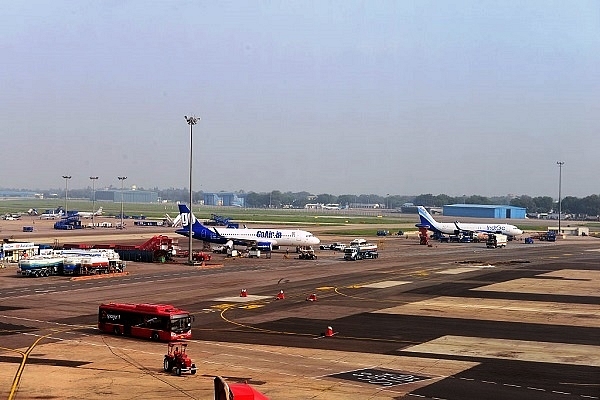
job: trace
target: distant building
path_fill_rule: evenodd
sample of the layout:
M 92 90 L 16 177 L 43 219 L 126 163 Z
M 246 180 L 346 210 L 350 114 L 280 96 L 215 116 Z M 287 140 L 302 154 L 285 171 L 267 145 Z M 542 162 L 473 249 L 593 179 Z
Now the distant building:
M 482 218 L 509 219 L 526 219 L 526 209 L 521 207 L 508 206 L 504 205 L 486 205 L 464 204 L 454 204 L 452 205 L 447 205 L 443 206 L 443 215 L 446 216 L 467 217 Z
M 0 198 L 36 198 L 36 193 L 34 192 L 25 191 L 13 190 L 0 190 Z
M 120 203 L 121 201 L 121 194 L 124 203 L 154 203 L 158 202 L 158 193 L 156 192 L 140 190 L 119 190 L 117 189 L 113 190 L 95 190 L 95 201 L 110 201 Z M 91 196 L 89 200 L 92 200 Z
M 213 206 L 224 206 L 245 207 L 245 199 L 239 196 L 233 192 L 219 192 L 217 193 L 204 193 L 203 199 L 204 201 L 204 205 Z

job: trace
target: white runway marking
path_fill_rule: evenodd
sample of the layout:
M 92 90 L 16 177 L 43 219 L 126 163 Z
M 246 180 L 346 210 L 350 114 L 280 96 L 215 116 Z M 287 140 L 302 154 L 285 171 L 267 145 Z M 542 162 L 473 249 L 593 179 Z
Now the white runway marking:
M 600 327 L 600 307 L 593 304 L 583 304 L 514 300 L 475 298 L 469 298 L 442 296 L 439 297 L 374 311 L 376 313 L 428 316 L 446 318 L 450 317 L 477 320 L 516 322 L 523 322 L 569 326 Z
M 469 266 L 454 268 L 435 272 L 441 274 L 458 274 L 470 272 L 479 270 L 483 268 L 494 268 L 494 266 L 492 265 L 472 265 L 474 266 Z
M 465 356 L 498 359 L 504 359 L 561 364 L 600 367 L 600 346 L 557 343 L 499 339 L 457 336 L 448 335 L 431 341 L 404 349 L 403 351 L 433 354 L 440 354 L 465 357 Z
M 555 271 L 538 275 L 532 278 L 521 278 L 509 281 L 497 283 L 472 289 L 472 290 L 477 291 L 509 292 L 537 294 L 547 294 L 571 296 L 587 296 L 600 297 L 600 292 L 597 287 L 600 287 L 600 271 L 580 270 L 576 270 L 562 269 L 564 270 Z

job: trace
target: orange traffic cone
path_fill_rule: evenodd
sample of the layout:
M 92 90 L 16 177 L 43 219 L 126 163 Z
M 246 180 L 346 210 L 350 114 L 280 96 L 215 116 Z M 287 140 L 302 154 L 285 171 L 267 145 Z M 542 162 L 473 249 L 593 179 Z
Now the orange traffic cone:
M 309 295 L 306 299 L 306 301 L 317 301 L 317 298 L 315 293 L 313 293 Z
M 330 337 L 334 335 L 335 334 L 331 326 L 328 326 L 326 330 L 325 335 L 326 337 Z
M 283 290 L 279 290 L 281 291 L 277 294 L 276 298 L 277 300 L 281 299 L 285 299 L 284 291 Z
M 242 289 L 240 293 L 240 297 L 247 297 L 247 291 L 246 289 Z

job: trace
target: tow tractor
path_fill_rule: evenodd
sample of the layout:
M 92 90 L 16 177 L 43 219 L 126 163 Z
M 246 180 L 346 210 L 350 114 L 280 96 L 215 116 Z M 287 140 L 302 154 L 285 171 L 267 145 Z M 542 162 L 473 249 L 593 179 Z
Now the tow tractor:
M 163 369 L 167 372 L 173 372 L 179 376 L 183 373 L 191 373 L 192 375 L 196 374 L 197 368 L 190 358 L 188 357 L 186 352 L 187 348 L 187 343 L 181 342 L 170 342 L 168 345 L 168 351 L 164 358 Z

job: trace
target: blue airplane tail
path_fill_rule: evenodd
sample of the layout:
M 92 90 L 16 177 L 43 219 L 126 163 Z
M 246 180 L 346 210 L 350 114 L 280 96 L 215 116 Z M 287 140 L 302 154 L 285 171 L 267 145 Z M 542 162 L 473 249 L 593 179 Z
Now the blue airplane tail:
M 432 231 L 439 231 L 436 227 L 437 223 L 424 207 L 420 206 L 419 205 L 418 210 L 418 211 L 420 219 L 420 224 L 417 224 L 417 227 L 423 227 L 427 228 Z
M 179 204 L 178 206 L 180 214 L 182 218 L 182 228 L 175 231 L 175 233 L 185 236 L 189 236 L 189 227 L 190 219 L 192 222 L 192 238 L 217 243 L 226 243 L 227 239 L 224 238 L 217 233 L 207 228 L 196 219 L 185 204 Z

